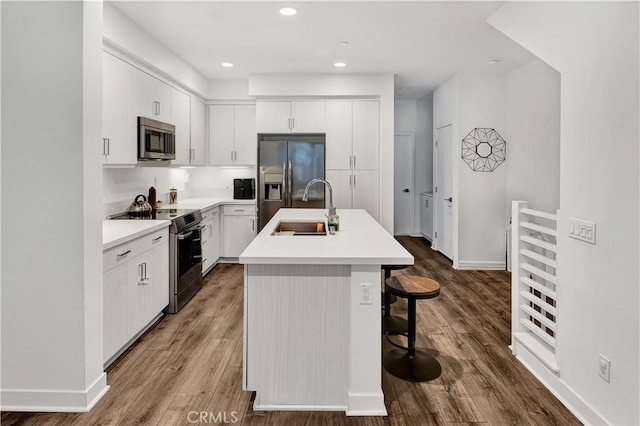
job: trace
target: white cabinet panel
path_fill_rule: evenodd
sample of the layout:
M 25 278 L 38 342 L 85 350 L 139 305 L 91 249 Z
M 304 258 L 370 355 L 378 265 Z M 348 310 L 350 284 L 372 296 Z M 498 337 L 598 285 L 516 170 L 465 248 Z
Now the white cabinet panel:
M 171 119 L 170 123 L 175 126 L 175 139 L 176 159 L 172 160 L 172 164 L 179 165 L 189 165 L 192 156 L 190 144 L 191 110 L 191 103 L 190 96 L 176 89 L 172 89 L 171 100 Z
M 253 239 L 255 235 L 255 216 L 241 215 L 225 215 L 223 218 L 224 233 L 223 250 L 223 257 L 237 258 Z
M 364 170 L 377 170 L 379 167 L 378 151 L 379 152 L 379 101 L 353 101 L 353 148 L 354 162 L 353 169 Z
M 356 170 L 353 175 L 353 208 L 358 209 L 365 209 L 374 219 L 379 220 L 378 206 L 379 202 L 379 197 L 378 174 L 377 170 Z
M 352 102 L 348 101 L 327 101 L 326 106 L 326 169 L 351 169 L 352 142 Z
M 233 164 L 234 148 L 234 105 L 210 105 L 209 110 L 210 135 L 209 139 L 210 151 L 210 165 L 226 165 Z
M 128 284 L 131 279 L 129 272 L 130 268 L 128 263 L 113 268 L 103 274 L 103 324 L 103 349 L 104 361 L 108 360 L 122 347 L 126 344 L 129 339 L 128 334 L 129 333 L 127 313 L 128 308 L 127 304 Z
M 420 210 L 421 224 L 421 232 L 424 237 L 432 241 L 433 237 L 433 195 L 421 194 L 421 206 Z
M 210 105 L 210 165 L 256 165 L 257 159 L 256 105 Z
M 130 262 L 130 266 L 134 268 L 135 279 L 128 282 L 128 298 L 127 302 L 129 306 L 127 310 L 127 320 L 129 329 L 128 338 L 129 340 L 148 323 L 147 319 L 152 309 L 152 301 L 149 290 L 149 272 L 152 266 L 152 257 L 150 251 L 140 255 Z
M 215 208 L 203 211 L 203 220 L 204 228 L 201 233 L 202 243 L 203 262 L 202 269 L 204 274 L 211 266 L 215 264 L 220 256 L 220 238 L 219 231 L 220 227 L 219 214 L 219 208 L 215 206 Z
M 352 178 L 351 171 L 347 170 L 326 170 L 326 180 L 331 184 L 333 192 L 333 201 L 334 205 L 338 211 L 339 216 L 339 209 L 348 209 L 352 208 Z M 325 196 L 328 201 L 329 194 L 328 191 L 325 191 Z
M 150 251 L 151 257 L 147 273 L 147 277 L 148 281 L 147 285 L 149 290 L 151 301 L 151 308 L 147 315 L 147 323 L 166 307 L 169 305 L 169 258 L 168 243 L 165 238 L 164 242 L 155 247 Z
M 291 125 L 291 131 L 295 133 L 324 133 L 326 130 L 326 101 L 293 101 L 291 104 L 291 116 L 292 120 Z
M 287 101 L 258 101 L 256 104 L 256 128 L 258 133 L 288 133 L 292 130 L 290 128 L 291 108 L 291 103 Z
M 103 164 L 116 164 L 129 165 L 137 163 L 137 112 L 135 106 L 136 70 L 128 64 L 108 53 L 103 51 Z
M 205 153 L 205 104 L 199 100 L 191 96 L 191 114 L 190 119 L 191 137 L 190 141 L 191 151 L 191 165 L 205 165 L 206 160 Z
M 257 143 L 256 120 L 256 105 L 236 105 L 234 108 L 234 144 L 236 152 L 234 156 L 235 160 L 234 163 L 241 165 L 257 165 Z
M 137 97 L 137 107 L 138 115 L 169 123 L 171 119 L 171 94 L 172 88 L 168 85 L 152 76 L 142 71 L 136 69 L 136 79 L 137 85 L 136 89 Z

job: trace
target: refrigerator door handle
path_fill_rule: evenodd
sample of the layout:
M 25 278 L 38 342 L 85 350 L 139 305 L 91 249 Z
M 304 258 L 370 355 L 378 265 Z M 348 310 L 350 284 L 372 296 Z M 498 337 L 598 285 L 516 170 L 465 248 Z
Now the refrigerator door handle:
M 282 167 L 282 196 L 284 203 L 284 207 L 287 207 L 288 200 L 287 193 L 288 190 L 287 185 L 287 172 L 286 161 L 284 161 Z
M 292 162 L 288 160 L 288 189 L 287 187 L 288 195 L 288 199 L 289 207 L 292 207 L 293 202 L 292 193 L 293 179 Z

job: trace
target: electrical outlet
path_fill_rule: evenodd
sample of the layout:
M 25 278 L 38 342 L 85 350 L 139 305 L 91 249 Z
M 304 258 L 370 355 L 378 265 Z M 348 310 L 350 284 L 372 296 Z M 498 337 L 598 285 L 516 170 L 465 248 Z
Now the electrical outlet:
M 372 304 L 372 284 L 368 283 L 365 283 L 361 284 L 361 304 Z
M 610 382 L 610 375 L 611 361 L 603 355 L 599 353 L 599 360 L 598 373 L 601 378 L 607 382 Z

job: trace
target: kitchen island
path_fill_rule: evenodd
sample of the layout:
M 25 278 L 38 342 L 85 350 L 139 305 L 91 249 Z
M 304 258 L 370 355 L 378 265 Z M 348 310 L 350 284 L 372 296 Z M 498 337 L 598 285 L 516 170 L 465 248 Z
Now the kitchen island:
M 334 235 L 272 235 L 281 222 L 325 222 L 326 209 L 280 209 L 238 259 L 245 265 L 244 295 L 243 390 L 256 391 L 254 410 L 345 411 L 347 415 L 387 415 L 381 383 L 381 265 L 412 265 L 415 259 L 364 210 L 339 210 L 340 230 Z

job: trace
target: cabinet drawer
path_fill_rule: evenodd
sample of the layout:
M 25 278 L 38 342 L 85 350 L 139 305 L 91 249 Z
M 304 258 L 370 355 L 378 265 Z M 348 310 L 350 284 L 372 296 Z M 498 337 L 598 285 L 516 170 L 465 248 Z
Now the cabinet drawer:
M 116 266 L 124 263 L 162 243 L 168 241 L 168 227 L 153 232 L 123 244 L 117 246 L 103 252 L 103 272 L 108 270 Z
M 254 205 L 223 205 L 223 211 L 225 216 L 233 215 L 248 216 L 255 216 L 256 212 L 256 209 Z
M 217 219 L 219 212 L 219 208 L 217 207 L 216 207 L 208 209 L 202 211 L 202 222 L 205 223 L 215 218 L 217 221 Z

